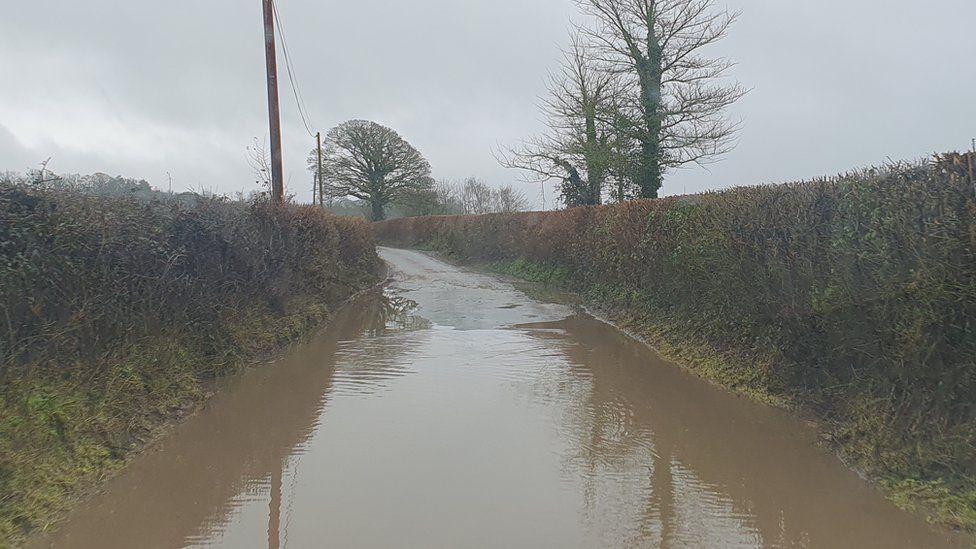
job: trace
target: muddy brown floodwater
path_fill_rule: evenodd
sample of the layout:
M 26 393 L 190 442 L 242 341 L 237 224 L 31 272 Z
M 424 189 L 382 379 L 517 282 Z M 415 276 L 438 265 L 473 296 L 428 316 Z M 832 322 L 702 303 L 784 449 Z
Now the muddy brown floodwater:
M 817 444 L 817 433 L 789 414 L 751 403 L 690 376 L 608 326 L 562 306 L 534 301 L 503 280 L 450 266 L 417 252 L 384 249 L 381 254 L 395 268 L 393 284 L 346 307 L 329 330 L 285 359 L 228 381 L 202 412 L 179 427 L 154 450 L 138 458 L 98 496 L 78 510 L 53 536 L 33 540 L 33 546 L 94 548 L 259 547 L 453 548 L 484 547 L 730 547 L 925 548 L 967 546 L 966 539 L 928 525 L 922 517 L 900 511 Z

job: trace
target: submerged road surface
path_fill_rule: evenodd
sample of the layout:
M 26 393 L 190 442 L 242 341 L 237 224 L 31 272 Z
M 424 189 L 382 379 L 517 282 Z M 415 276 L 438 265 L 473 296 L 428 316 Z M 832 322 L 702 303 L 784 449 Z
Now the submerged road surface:
M 926 524 L 921 517 L 900 511 L 817 444 L 815 432 L 786 413 L 750 403 L 692 377 L 606 325 L 561 306 L 537 302 L 499 279 L 453 267 L 416 252 L 385 249 L 381 254 L 394 268 L 395 283 L 346 307 L 326 334 L 277 363 L 231 380 L 205 408 L 107 485 L 105 492 L 78 510 L 54 537 L 33 540 L 36 546 L 95 548 L 258 547 L 422 548 L 723 547 L 927 548 L 965 546 L 965 541 Z

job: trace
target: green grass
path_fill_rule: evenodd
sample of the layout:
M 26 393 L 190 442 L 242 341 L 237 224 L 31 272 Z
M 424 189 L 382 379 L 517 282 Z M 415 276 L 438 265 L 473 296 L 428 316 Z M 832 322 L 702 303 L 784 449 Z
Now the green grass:
M 670 313 L 655 310 L 639 292 L 598 284 L 580 283 L 564 268 L 519 259 L 489 264 L 490 270 L 533 283 L 574 293 L 621 328 L 642 339 L 662 356 L 700 377 L 767 405 L 795 410 L 803 406 L 796 396 L 778 385 L 769 373 L 781 357 L 775 349 L 752 348 L 747 354 L 735 349 L 719 349 L 687 327 L 694 325 Z M 976 479 L 959 474 L 956 484 L 949 486 L 943 481 L 934 481 L 888 471 L 877 459 L 861 453 L 857 441 L 848 436 L 832 436 L 838 452 L 855 466 L 868 473 L 896 505 L 910 511 L 923 510 L 931 522 L 970 532 L 976 532 Z M 864 409 L 861 413 L 850 415 L 848 424 L 839 425 L 826 422 L 821 426 L 830 436 L 842 432 L 872 433 L 877 437 L 891 429 L 877 410 Z
M 901 478 L 886 478 L 881 481 L 890 495 L 890 499 L 903 509 L 916 512 L 920 507 L 930 513 L 938 522 L 962 529 L 972 530 L 976 529 L 976 482 L 971 482 L 968 486 L 953 488 L 948 487 L 943 482 Z
M 260 197 L 246 202 L 200 197 L 191 203 L 103 196 L 57 183 L 38 185 L 0 179 L 0 311 L 0 447 L 0 543 L 14 543 L 33 530 L 48 528 L 81 494 L 122 465 L 131 452 L 153 438 L 158 428 L 181 417 L 200 402 L 210 381 L 250 363 L 304 336 L 350 295 L 375 283 L 379 262 L 370 228 L 362 221 L 332 216 L 313 206 L 274 205 Z
M 555 266 L 541 264 L 521 259 L 513 261 L 496 263 L 492 266 L 492 270 L 531 282 L 556 286 L 563 289 L 569 289 L 571 281 L 570 273 L 565 269 Z
M 970 168 L 976 156 L 951 153 L 920 162 L 892 163 L 831 178 L 785 184 L 737 188 L 693 197 L 630 201 L 619 204 L 530 213 L 396 219 L 373 225 L 376 238 L 409 246 L 428 244 L 450 257 L 481 262 L 505 261 L 497 270 L 546 284 L 568 286 L 588 302 L 597 304 L 667 354 L 707 378 L 764 401 L 795 407 L 816 418 L 845 460 L 866 475 L 898 487 L 901 500 L 917 500 L 945 523 L 975 529 L 971 493 L 976 481 L 976 330 L 976 197 Z
M 231 373 L 305 338 L 330 317 L 332 309 L 328 304 L 309 302 L 289 314 L 277 315 L 256 308 L 239 314 L 228 336 L 212 344 L 207 353 L 200 352 L 200 346 L 193 343 L 195 335 L 178 331 L 121 348 L 88 363 L 72 364 L 68 375 L 63 365 L 35 364 L 6 386 L 0 405 L 0 547 L 21 542 L 29 533 L 47 530 L 89 491 L 124 466 L 126 459 L 203 401 L 208 380 Z M 59 375 L 50 375 L 45 371 L 58 371 Z
M 680 322 L 640 305 L 645 301 L 639 292 L 598 284 L 585 285 L 575 282 L 570 272 L 565 268 L 537 263 L 523 259 L 511 261 L 490 264 L 491 271 L 564 292 L 571 292 L 621 328 L 644 341 L 663 357 L 676 363 L 704 379 L 735 391 L 765 404 L 787 408 L 793 407 L 792 401 L 771 391 L 769 382 L 759 373 L 765 369 L 736 367 L 737 359 L 716 349 L 707 342 L 700 340 L 687 331 L 679 330 Z

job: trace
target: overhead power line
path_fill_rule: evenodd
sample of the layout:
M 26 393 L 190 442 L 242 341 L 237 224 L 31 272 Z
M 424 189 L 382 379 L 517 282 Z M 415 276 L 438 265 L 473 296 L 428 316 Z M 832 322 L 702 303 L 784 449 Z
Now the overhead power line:
M 310 137 L 316 137 L 316 133 L 312 130 L 312 126 L 309 121 L 310 116 L 298 83 L 298 79 L 295 71 L 293 65 L 285 34 L 278 9 L 277 2 L 273 0 L 272 3 L 275 15 L 275 20 L 282 47 L 283 56 L 285 61 L 286 70 L 300 116 L 304 126 Z

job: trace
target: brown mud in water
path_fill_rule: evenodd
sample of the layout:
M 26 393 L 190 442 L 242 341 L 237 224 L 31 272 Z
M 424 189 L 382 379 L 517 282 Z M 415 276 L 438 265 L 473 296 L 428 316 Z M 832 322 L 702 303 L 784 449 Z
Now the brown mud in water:
M 396 273 L 392 287 L 349 305 L 324 335 L 280 362 L 233 379 L 200 413 L 178 428 L 156 450 L 138 458 L 98 496 L 78 510 L 53 537 L 33 540 L 34 546 L 96 548 L 257 547 L 729 547 L 926 548 L 968 546 L 965 539 L 927 525 L 921 517 L 900 511 L 816 443 L 816 433 L 787 413 L 757 405 L 693 378 L 608 326 L 561 306 L 536 302 L 502 281 L 450 266 L 413 251 L 382 250 Z

